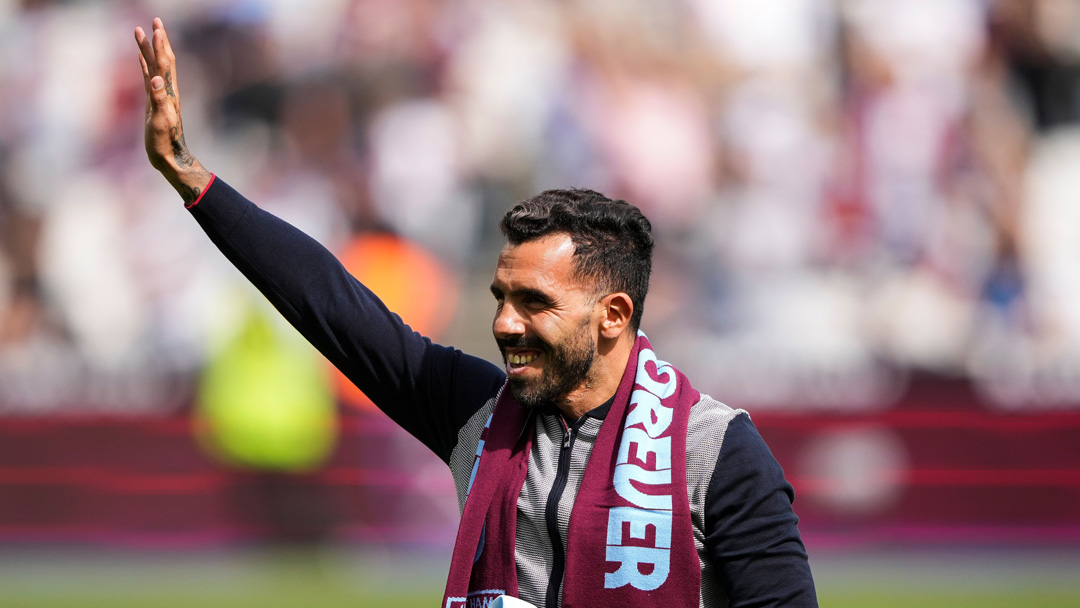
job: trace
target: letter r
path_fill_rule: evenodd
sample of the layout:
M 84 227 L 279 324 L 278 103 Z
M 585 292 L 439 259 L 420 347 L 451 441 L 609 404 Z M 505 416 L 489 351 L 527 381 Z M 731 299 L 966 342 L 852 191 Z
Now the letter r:
M 670 550 L 642 547 L 607 546 L 606 560 L 610 562 L 620 562 L 619 568 L 613 573 L 605 573 L 605 588 L 612 589 L 629 584 L 637 589 L 644 591 L 651 591 L 656 589 L 666 581 L 670 570 Z M 653 566 L 651 574 L 643 574 L 639 568 L 639 564 L 648 564 Z

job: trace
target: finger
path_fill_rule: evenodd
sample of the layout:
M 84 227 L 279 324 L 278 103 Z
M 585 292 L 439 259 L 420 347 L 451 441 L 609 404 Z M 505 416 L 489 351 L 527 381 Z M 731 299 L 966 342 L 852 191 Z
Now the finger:
M 168 34 L 160 18 L 156 18 L 156 24 L 162 33 L 163 39 L 163 45 L 166 55 L 171 61 L 175 62 L 175 55 L 171 46 Z
M 139 46 L 141 55 L 145 65 L 152 66 L 156 65 L 154 53 L 149 39 L 141 27 L 137 27 L 135 31 L 136 40 Z
M 150 83 L 151 77 L 149 73 L 147 64 L 141 53 L 139 55 L 139 61 L 143 77 L 144 89 L 146 96 L 146 110 L 149 114 L 151 107 L 151 92 Z
M 162 40 L 162 55 L 168 60 L 169 66 L 167 75 L 165 75 L 166 81 L 166 90 L 169 95 L 174 98 L 177 105 L 178 112 L 180 108 L 180 102 L 179 89 L 176 74 L 176 66 L 175 62 L 176 58 L 172 50 L 167 31 L 164 26 L 161 18 L 155 18 L 154 23 L 155 31 L 160 33 Z
M 152 106 L 156 110 L 160 109 L 166 106 L 169 98 L 166 90 L 165 79 L 161 76 L 154 76 L 150 81 L 150 97 Z
M 140 52 L 139 57 L 139 61 L 144 81 L 144 84 L 146 88 L 146 91 L 149 95 L 149 81 L 151 77 L 148 66 L 142 54 Z
M 171 68 L 171 63 L 164 51 L 164 36 L 163 29 L 155 28 L 153 34 L 153 38 L 152 42 L 156 64 L 161 73 Z
M 138 57 L 143 78 L 145 97 L 145 112 L 149 115 L 152 107 L 151 102 L 151 94 L 149 69 L 146 60 L 142 51 L 142 44 L 145 39 L 145 34 L 141 27 L 136 27 L 134 33 L 137 44 L 140 48 Z
M 175 87 L 175 72 L 173 67 L 173 63 L 167 56 L 164 50 L 164 30 L 159 28 L 154 30 L 153 43 L 157 63 L 158 73 L 163 79 L 164 85 L 164 94 L 176 104 L 176 110 L 179 111 L 179 105 L 178 98 Z M 159 20 L 155 20 L 155 25 L 161 24 Z

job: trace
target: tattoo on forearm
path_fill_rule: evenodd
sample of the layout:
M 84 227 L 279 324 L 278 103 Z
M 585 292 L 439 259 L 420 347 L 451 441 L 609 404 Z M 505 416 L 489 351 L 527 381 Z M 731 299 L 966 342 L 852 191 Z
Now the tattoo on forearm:
M 165 86 L 167 95 L 174 98 L 176 97 L 172 81 L 172 75 L 171 71 L 166 71 L 164 75 Z
M 206 184 L 210 182 L 212 177 L 204 168 L 198 166 L 185 177 L 169 181 L 180 195 L 185 205 L 189 205 L 195 202 L 203 192 L 202 188 L 191 184 Z
M 198 188 L 192 187 L 182 183 L 178 188 L 180 194 L 185 204 L 188 205 L 197 200 L 202 191 Z
M 174 160 L 180 168 L 190 168 L 194 163 L 195 159 L 190 153 L 187 148 L 182 129 L 178 125 L 170 128 L 171 144 Z

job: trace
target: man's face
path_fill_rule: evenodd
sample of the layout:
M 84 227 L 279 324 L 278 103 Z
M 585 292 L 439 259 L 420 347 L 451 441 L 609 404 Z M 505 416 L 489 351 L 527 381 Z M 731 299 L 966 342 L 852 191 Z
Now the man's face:
M 492 331 L 503 356 L 512 395 L 524 407 L 537 407 L 548 401 L 556 402 L 587 382 L 596 352 L 595 326 L 596 300 L 594 290 L 573 277 L 575 247 L 567 234 L 554 234 L 514 246 L 506 245 L 500 254 L 491 290 L 498 303 Z

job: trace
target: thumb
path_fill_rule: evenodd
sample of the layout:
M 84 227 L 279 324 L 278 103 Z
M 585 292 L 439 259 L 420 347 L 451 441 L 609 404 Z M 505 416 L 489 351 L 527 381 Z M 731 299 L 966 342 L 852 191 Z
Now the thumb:
M 165 89 L 165 84 L 164 79 L 160 76 L 154 76 L 150 82 L 151 94 L 150 94 L 152 105 L 156 108 L 163 106 L 166 102 L 167 96 Z

